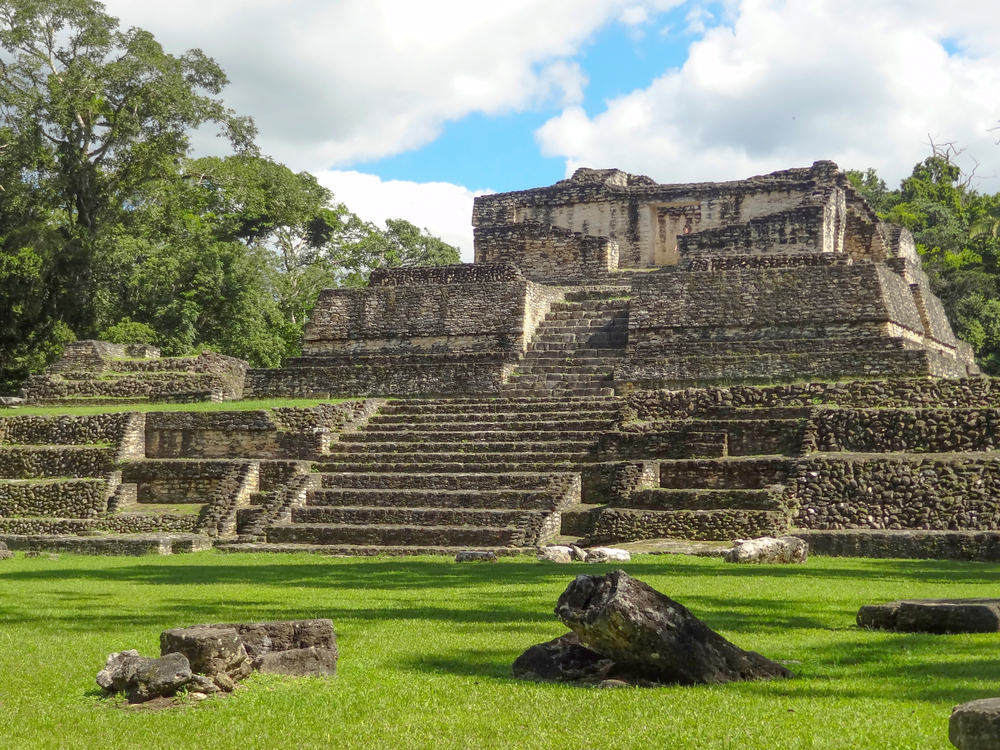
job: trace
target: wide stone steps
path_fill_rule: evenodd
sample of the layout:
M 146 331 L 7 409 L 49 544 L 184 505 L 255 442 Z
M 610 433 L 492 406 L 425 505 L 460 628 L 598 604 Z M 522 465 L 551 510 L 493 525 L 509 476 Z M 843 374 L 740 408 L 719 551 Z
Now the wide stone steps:
M 592 419 L 580 420 L 575 413 L 566 413 L 561 417 L 551 418 L 555 415 L 546 415 L 546 419 L 529 419 L 523 415 L 469 415 L 469 419 L 478 421 L 454 421 L 453 417 L 446 415 L 437 415 L 433 418 L 414 421 L 411 417 L 403 418 L 389 418 L 368 424 L 363 434 L 373 433 L 420 432 L 516 432 L 522 434 L 548 432 L 559 430 L 586 433 L 602 432 L 610 427 L 611 420 L 604 416 Z
M 358 472 L 354 473 L 324 473 L 319 475 L 322 488 L 342 491 L 357 490 L 374 492 L 384 490 L 410 490 L 414 491 L 429 490 L 434 492 L 465 491 L 477 495 L 483 495 L 495 491 L 511 492 L 537 490 L 556 492 L 580 483 L 579 475 L 567 472 L 517 472 L 505 474 L 495 473 L 458 473 L 416 474 L 412 475 L 390 472 Z
M 349 454 L 353 457 L 368 454 L 381 456 L 386 454 L 395 455 L 411 453 L 418 453 L 430 460 L 437 455 L 457 455 L 468 454 L 472 456 L 502 454 L 541 454 L 574 456 L 585 455 L 591 451 L 595 443 L 591 440 L 529 441 L 517 441 L 461 442 L 454 441 L 420 442 L 395 441 L 365 442 L 347 442 L 343 440 L 329 445 L 330 454 Z
M 811 415 L 812 407 L 736 407 L 732 408 L 714 408 L 699 417 L 703 419 L 718 420 L 778 420 L 782 421 L 808 419 Z
M 533 515 L 541 519 L 549 514 L 545 511 L 485 508 L 471 509 L 443 507 L 335 506 L 308 506 L 292 508 L 292 524 L 301 524 L 428 526 L 450 526 L 499 528 L 514 527 L 526 523 Z
M 518 367 L 518 372 L 521 376 L 554 374 L 565 375 L 569 366 L 557 363 L 557 360 L 539 365 L 535 359 L 531 364 L 525 363 Z M 613 369 L 614 364 L 605 364 L 603 365 L 580 365 L 572 367 L 572 374 L 581 376 L 592 375 L 610 375 Z
M 551 382 L 569 385 L 598 382 L 608 379 L 610 373 L 547 372 L 537 373 L 527 373 L 519 369 L 516 375 L 511 377 L 509 384 L 518 384 Z
M 616 332 L 598 331 L 590 334 L 573 332 L 563 333 L 536 333 L 531 345 L 542 344 L 555 344 L 562 348 L 571 346 L 575 347 L 579 344 L 586 343 L 588 347 L 595 349 L 607 349 L 622 348 L 627 345 L 627 332 Z
M 659 462 L 659 483 L 662 488 L 681 489 L 763 489 L 771 485 L 783 483 L 786 479 L 792 463 L 788 458 L 779 456 L 739 457 L 727 459 L 691 459 Z
M 526 396 L 535 395 L 548 397 L 553 396 L 577 396 L 581 395 L 607 397 L 614 395 L 614 388 L 610 386 L 606 387 L 590 386 L 567 387 L 567 384 L 561 381 L 542 381 L 519 384 L 515 381 L 501 385 L 501 392 L 505 394 Z
M 387 403 L 380 411 L 380 416 L 409 414 L 423 417 L 435 414 L 474 414 L 478 417 L 490 413 L 507 415 L 524 413 L 541 416 L 553 411 L 563 412 L 578 409 L 582 412 L 592 413 L 596 412 L 613 414 L 622 406 L 618 401 L 604 397 L 587 396 L 567 398 L 501 397 L 486 399 L 469 400 L 457 399 L 417 401 L 411 400 Z
M 331 487 L 310 491 L 307 498 L 307 507 L 429 508 L 490 509 L 510 511 L 556 511 L 562 503 L 561 497 L 547 488 L 540 490 L 495 489 L 491 490 L 461 490 L 401 488 L 395 489 L 364 489 Z
M 590 462 L 581 460 L 579 455 L 574 454 L 570 456 L 554 455 L 532 457 L 518 456 L 516 461 L 508 454 L 491 454 L 487 456 L 440 454 L 436 457 L 420 456 L 411 461 L 401 461 L 393 454 L 386 454 L 379 457 L 366 457 L 363 461 L 347 455 L 341 461 L 329 461 L 319 465 L 319 471 L 331 473 L 345 472 L 350 473 L 363 473 L 378 472 L 406 474 L 507 473 L 543 473 L 555 470 L 576 471 Z
M 577 430 L 520 430 L 516 429 L 498 430 L 477 430 L 441 429 L 435 425 L 424 426 L 410 425 L 409 429 L 383 430 L 368 431 L 344 436 L 338 442 L 342 445 L 409 442 L 428 444 L 433 443 L 443 444 L 449 443 L 461 446 L 471 442 L 486 444 L 517 442 L 552 442 L 558 444 L 563 441 L 592 444 L 596 442 L 599 432 L 594 430 L 589 431 Z
M 387 525 L 288 524 L 272 526 L 266 530 L 266 538 L 269 543 L 332 544 L 395 546 L 409 545 L 418 546 L 454 546 L 471 547 L 520 546 L 524 535 L 523 530 L 506 527 Z
M 637 509 L 666 510 L 712 510 L 731 509 L 754 510 L 786 510 L 781 500 L 781 490 L 752 489 L 730 489 L 724 490 L 704 489 L 700 490 L 680 489 L 648 489 L 631 493 L 626 507 Z
M 465 545 L 458 546 L 380 545 L 347 544 L 329 545 L 322 545 L 299 543 L 256 543 L 254 544 L 228 544 L 216 545 L 216 551 L 224 553 L 305 553 L 332 556 L 354 557 L 369 556 L 385 556 L 396 557 L 429 555 L 454 557 L 458 552 L 474 549 L 483 552 L 492 552 L 498 557 L 507 557 L 535 553 L 536 548 L 532 546 L 518 547 L 472 547 Z
M 580 311 L 592 313 L 617 312 L 624 312 L 628 309 L 630 300 L 627 296 L 610 299 L 585 299 L 553 302 L 550 307 L 550 313 Z
M 557 350 L 538 350 L 532 349 L 525 353 L 520 365 L 521 368 L 536 367 L 555 367 L 563 369 L 573 369 L 589 367 L 613 367 L 620 362 L 624 352 L 617 350 L 610 350 L 618 353 L 614 356 L 593 356 L 581 355 L 579 350 L 569 353 Z

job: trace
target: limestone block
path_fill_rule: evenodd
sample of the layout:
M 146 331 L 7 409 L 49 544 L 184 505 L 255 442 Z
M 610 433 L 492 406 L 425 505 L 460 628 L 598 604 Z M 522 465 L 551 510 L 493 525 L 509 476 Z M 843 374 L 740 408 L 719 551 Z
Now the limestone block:
M 724 552 L 723 557 L 727 563 L 758 563 L 769 564 L 802 563 L 806 562 L 808 555 L 808 544 L 804 541 L 795 537 L 762 537 L 757 539 L 747 540 L 734 540 L 733 548 Z
M 566 563 L 571 562 L 574 558 L 572 549 L 567 546 L 554 545 L 543 547 L 538 550 L 536 556 L 539 562 Z
M 863 605 L 857 615 L 858 627 L 891 630 L 902 632 L 922 632 L 938 634 L 953 633 L 983 633 L 1000 631 L 1000 599 L 942 599 L 938 600 L 903 600 L 877 605 Z
M 949 741 L 960 750 L 995 750 L 1000 747 L 1000 698 L 988 698 L 969 702 L 953 708 L 949 723 Z

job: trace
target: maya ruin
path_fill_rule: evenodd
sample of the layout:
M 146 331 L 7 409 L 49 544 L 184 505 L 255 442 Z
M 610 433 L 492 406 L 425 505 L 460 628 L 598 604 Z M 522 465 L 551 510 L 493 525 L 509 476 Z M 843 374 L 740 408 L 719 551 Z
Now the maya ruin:
M 344 401 L 307 408 L 204 412 L 158 411 L 53 417 L 7 415 L 0 420 L 0 539 L 11 548 L 129 554 L 215 548 L 225 551 L 308 551 L 353 555 L 485 550 L 514 555 L 560 539 L 591 545 L 657 539 L 722 540 L 769 535 L 801 536 L 817 554 L 1000 560 L 1000 386 L 979 374 L 969 345 L 956 339 L 906 230 L 880 222 L 833 162 L 733 182 L 666 185 L 616 170 L 582 169 L 554 186 L 476 198 L 474 265 L 378 269 L 364 289 L 328 289 L 322 294 L 304 335 L 303 353 L 276 369 L 254 369 L 221 354 L 162 359 L 154 348 L 78 341 L 47 374 L 31 378 L 22 394 L 28 404 L 80 405 L 303 397 Z

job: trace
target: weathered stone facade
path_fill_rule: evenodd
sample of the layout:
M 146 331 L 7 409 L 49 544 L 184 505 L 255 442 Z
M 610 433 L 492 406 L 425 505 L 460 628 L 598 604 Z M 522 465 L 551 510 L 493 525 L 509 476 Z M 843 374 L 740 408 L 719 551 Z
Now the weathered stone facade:
M 141 345 L 117 345 L 99 341 L 81 341 L 68 344 L 62 357 L 43 374 L 32 376 L 23 386 L 22 395 L 28 403 L 79 405 L 114 403 L 225 401 L 242 398 L 247 365 L 244 361 L 207 351 L 195 357 L 160 358 L 158 348 Z

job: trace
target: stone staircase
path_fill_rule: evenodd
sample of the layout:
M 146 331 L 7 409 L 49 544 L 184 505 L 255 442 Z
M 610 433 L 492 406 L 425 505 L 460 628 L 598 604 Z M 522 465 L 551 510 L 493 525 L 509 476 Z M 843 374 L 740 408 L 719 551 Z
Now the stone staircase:
M 783 499 L 791 462 L 785 456 L 728 456 L 714 459 L 683 459 L 658 462 L 658 486 L 632 492 L 628 497 L 615 500 L 595 514 L 591 536 L 593 542 L 625 541 L 665 537 L 685 538 L 692 540 L 726 540 L 785 534 L 790 527 L 791 511 Z
M 330 444 L 328 457 L 288 512 L 254 537 L 241 530 L 240 543 L 225 548 L 232 551 L 308 551 L 347 555 L 453 553 L 460 549 L 492 550 L 503 555 L 529 550 L 560 533 L 561 513 L 580 503 L 582 466 L 593 461 L 598 434 L 609 428 L 620 405 L 614 397 L 586 396 L 580 397 L 460 399 L 412 399 L 387 403 L 364 427 Z
M 549 396 L 605 396 L 614 394 L 612 374 L 615 363 L 624 357 L 628 334 L 628 287 L 623 285 L 583 288 L 567 293 L 566 301 L 553 303 L 547 315 L 538 327 L 524 358 L 503 388 L 503 395 L 514 397 L 538 395 Z

